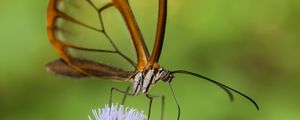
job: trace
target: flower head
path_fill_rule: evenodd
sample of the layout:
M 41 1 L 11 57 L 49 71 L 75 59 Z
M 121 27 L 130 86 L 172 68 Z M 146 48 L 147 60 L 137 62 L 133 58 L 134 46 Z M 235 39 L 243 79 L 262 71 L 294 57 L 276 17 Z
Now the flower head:
M 119 104 L 114 105 L 112 104 L 111 106 L 107 105 L 106 104 L 104 108 L 93 109 L 92 112 L 95 120 L 143 120 L 147 118 L 144 114 L 144 112 L 143 111 L 139 111 L 133 108 L 128 108 L 127 106 L 125 109 L 123 105 L 117 105 Z M 88 116 L 89 120 L 93 120 L 91 116 Z

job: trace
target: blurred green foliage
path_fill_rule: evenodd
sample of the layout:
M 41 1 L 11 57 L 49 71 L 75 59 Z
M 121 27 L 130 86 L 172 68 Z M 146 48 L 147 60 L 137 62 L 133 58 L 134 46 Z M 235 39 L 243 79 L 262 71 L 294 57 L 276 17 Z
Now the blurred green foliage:
M 197 119 L 210 120 L 298 120 L 300 116 L 300 98 L 299 94 L 300 52 L 300 0 L 235 0 L 231 1 L 217 0 L 169 0 L 167 28 L 164 47 L 160 61 L 161 65 L 171 70 L 184 69 L 196 72 L 214 78 L 223 83 L 243 92 L 256 100 L 261 107 L 261 111 L 256 111 L 252 105 L 242 97 L 236 95 L 236 102 L 230 103 L 225 93 L 217 87 L 200 79 L 182 75 L 177 76 L 173 83 L 177 97 L 182 109 L 181 120 L 193 120 Z M 74 80 L 56 76 L 46 71 L 44 64 L 58 57 L 48 41 L 45 23 L 48 0 L 26 0 L 20 1 L 0 0 L 0 46 L 1 62 L 0 69 L 0 120 L 82 120 L 86 119 L 92 108 L 102 106 L 108 102 L 109 91 L 111 87 L 125 88 L 132 83 L 118 83 L 109 81 L 92 79 Z M 153 31 L 155 27 L 155 15 L 148 15 L 148 0 L 129 1 L 136 6 L 136 16 L 143 16 L 137 18 L 142 27 L 143 33 L 149 45 L 153 44 Z M 162 83 L 151 90 L 155 94 L 166 94 L 166 107 L 165 116 L 166 120 L 172 120 L 176 118 L 177 110 L 170 91 L 167 85 Z M 148 101 L 144 96 L 128 98 L 127 104 L 147 111 Z M 153 119 L 158 119 L 160 108 L 160 100 L 155 100 L 153 108 Z M 122 96 L 116 94 L 115 101 Z

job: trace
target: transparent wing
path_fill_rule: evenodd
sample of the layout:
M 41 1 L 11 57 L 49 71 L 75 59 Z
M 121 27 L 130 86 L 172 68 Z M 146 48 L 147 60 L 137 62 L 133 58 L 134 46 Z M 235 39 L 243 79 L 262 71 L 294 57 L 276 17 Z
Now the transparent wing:
M 88 73 L 78 65 L 74 61 L 81 59 L 92 61 L 91 63 L 87 62 L 82 62 L 91 64 L 95 62 L 103 64 L 108 66 L 112 66 L 117 69 L 121 68 L 127 71 L 134 71 L 135 62 L 135 55 L 132 48 L 133 47 L 130 38 L 129 34 L 120 15 L 117 10 L 113 7 L 111 7 L 110 1 L 103 1 L 73 0 L 50 0 L 48 10 L 47 26 L 49 39 L 63 60 L 72 68 L 79 72 Z

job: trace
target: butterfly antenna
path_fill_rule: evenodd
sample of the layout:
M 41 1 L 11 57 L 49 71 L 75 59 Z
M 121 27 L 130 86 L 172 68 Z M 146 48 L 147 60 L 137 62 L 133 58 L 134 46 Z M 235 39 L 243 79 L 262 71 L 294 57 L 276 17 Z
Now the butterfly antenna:
M 199 74 L 183 70 L 176 70 L 178 71 L 173 71 L 170 73 L 177 74 L 186 74 L 191 75 L 196 77 L 201 78 L 208 81 L 213 83 L 219 86 L 225 90 L 229 95 L 229 96 L 233 96 L 232 95 L 230 91 L 228 90 L 230 90 L 244 97 L 248 100 L 253 103 L 257 110 L 259 110 L 259 106 L 258 105 L 253 99 L 242 93 L 234 89 L 223 84 L 211 79 Z M 232 98 L 234 97 L 230 97 Z

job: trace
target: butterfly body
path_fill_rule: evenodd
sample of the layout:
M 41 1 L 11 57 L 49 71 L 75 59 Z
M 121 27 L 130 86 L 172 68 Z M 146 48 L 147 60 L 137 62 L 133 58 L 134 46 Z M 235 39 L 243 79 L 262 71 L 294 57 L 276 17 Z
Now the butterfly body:
M 174 77 L 174 75 L 169 71 L 163 68 L 158 68 L 160 69 L 147 69 L 141 72 L 139 72 L 133 77 L 133 81 L 134 95 L 138 95 L 140 92 L 141 90 L 144 94 L 148 94 L 148 93 L 151 87 L 160 81 L 168 82 L 170 83 Z

